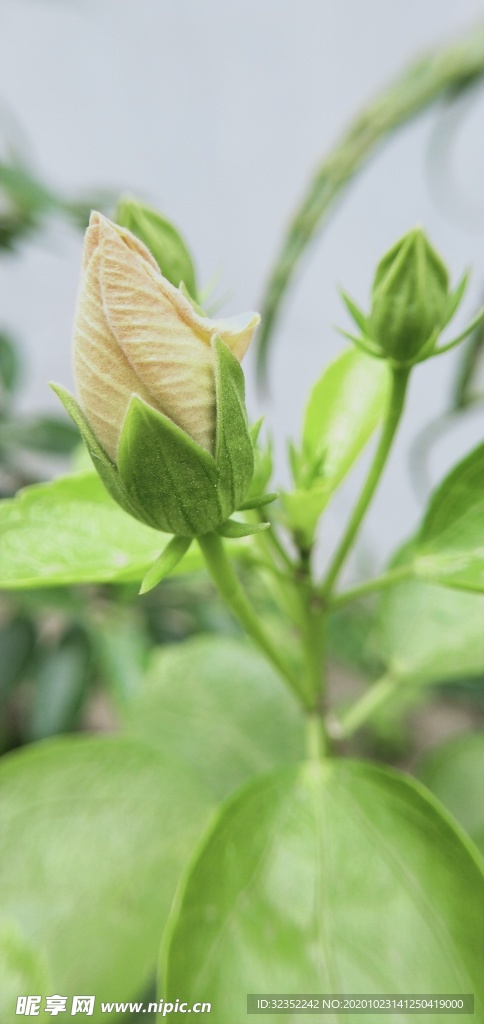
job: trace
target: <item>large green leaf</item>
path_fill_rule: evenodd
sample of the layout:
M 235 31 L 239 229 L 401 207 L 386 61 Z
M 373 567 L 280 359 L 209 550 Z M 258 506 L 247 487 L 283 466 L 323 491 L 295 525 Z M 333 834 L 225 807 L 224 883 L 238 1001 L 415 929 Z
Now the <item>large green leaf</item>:
M 19 996 L 30 994 L 34 995 L 52 989 L 46 974 L 44 959 L 41 952 L 33 948 L 24 938 L 13 921 L 0 920 L 0 1020 L 7 1022 L 12 1021 L 16 1013 L 17 1000 Z M 37 1020 L 47 1020 L 51 1018 L 39 1014 Z
M 305 414 L 302 452 L 295 456 L 297 490 L 284 496 L 284 504 L 291 526 L 310 539 L 316 523 L 332 493 L 349 470 L 372 434 L 383 414 L 388 390 L 388 368 L 383 361 L 371 358 L 353 349 L 344 352 L 330 364 L 312 390 Z
M 251 776 L 300 759 L 304 748 L 304 721 L 296 703 L 265 660 L 242 640 L 226 637 L 204 636 L 154 651 L 143 692 L 125 708 L 126 731 L 163 750 L 179 753 L 192 767 L 219 800 Z
M 420 577 L 451 587 L 470 590 L 484 591 L 484 443 L 467 456 L 449 475 L 433 495 L 420 533 L 416 539 L 415 570 Z
M 447 742 L 429 753 L 420 766 L 418 775 L 425 784 L 451 812 L 484 853 L 484 803 L 482 797 L 482 781 L 484 777 L 484 734 L 476 732 L 459 736 Z
M 480 898 L 484 893 L 477 851 L 425 791 L 411 780 L 374 766 L 342 761 L 281 770 L 249 785 L 226 804 L 199 851 L 174 909 L 162 966 L 166 999 L 209 1000 L 214 1024 L 245 1020 L 247 993 L 430 993 L 474 993 L 476 1018 L 484 1014 L 484 982 L 480 953 L 482 926 Z M 283 1020 L 296 1024 L 300 1015 L 288 1012 Z M 430 1013 L 424 1020 L 434 1024 L 442 1018 Z M 358 1014 L 347 1013 L 343 1019 L 353 1024 Z M 278 1022 L 280 1017 L 269 1013 L 264 1020 Z M 403 1012 L 402 1023 L 416 1018 Z
M 464 592 L 416 580 L 410 580 L 399 583 L 382 593 L 377 609 L 376 624 L 372 644 L 374 652 L 387 666 L 391 674 L 411 683 L 422 684 L 447 681 L 465 677 L 481 676 L 484 672 L 484 595 Z
M 58 584 L 93 582 L 108 582 L 127 579 L 140 580 L 168 542 L 170 538 L 139 522 L 122 510 L 108 494 L 97 475 L 91 472 L 68 476 L 46 484 L 35 485 L 20 492 L 16 498 L 0 502 L 0 587 L 8 588 L 52 586 Z M 179 567 L 187 570 L 200 568 L 203 562 L 195 544 Z
M 98 999 L 119 1000 L 134 998 L 149 981 L 179 872 L 211 810 L 211 799 L 195 774 L 182 760 L 129 739 L 80 737 L 45 742 L 4 758 L 0 772 L 0 913 L 13 922 L 26 943 L 42 951 L 54 991 L 66 995 L 84 993 L 95 994 Z

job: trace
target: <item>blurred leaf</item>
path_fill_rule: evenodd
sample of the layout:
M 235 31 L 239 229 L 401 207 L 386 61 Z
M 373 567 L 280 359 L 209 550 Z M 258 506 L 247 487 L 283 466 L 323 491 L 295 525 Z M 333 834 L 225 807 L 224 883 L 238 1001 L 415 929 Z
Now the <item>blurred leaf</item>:
M 182 760 L 124 738 L 74 738 L 47 741 L 3 758 L 0 768 L 0 900 L 2 913 L 16 923 L 25 941 L 42 951 L 56 992 L 69 995 L 87 992 L 103 1000 L 131 1000 L 147 985 L 153 972 L 165 920 L 181 868 L 209 814 L 211 803 L 197 778 Z M 38 988 L 38 994 L 53 994 Z
M 317 170 L 288 229 L 267 284 L 262 307 L 262 324 L 257 338 L 259 375 L 264 378 L 266 374 L 270 344 L 282 301 L 289 287 L 302 256 L 312 240 L 322 228 L 336 201 L 340 199 L 342 191 L 366 163 L 378 145 L 399 127 L 452 89 L 468 87 L 484 75 L 484 28 L 475 25 L 469 34 L 450 46 L 426 55 L 408 67 L 360 114 Z
M 20 419 L 12 420 L 4 425 L 2 429 L 2 442 L 20 447 L 55 455 L 67 455 L 74 451 L 80 441 L 79 431 L 70 421 L 48 416 L 40 416 L 33 419 L 24 420 Z
M 484 981 L 480 954 L 482 879 L 476 851 L 424 789 L 407 778 L 371 765 L 341 760 L 280 770 L 249 784 L 225 804 L 199 850 L 172 914 L 162 969 L 164 999 L 210 1000 L 213 1024 L 243 1019 L 248 992 L 436 992 L 475 993 L 475 1013 L 484 1013 Z M 298 1022 L 299 1014 L 287 1011 L 284 1020 Z M 348 1012 L 344 1020 L 356 1024 L 357 1013 Z M 280 1021 L 278 1014 L 267 1014 L 266 1021 Z
M 16 1014 L 17 999 L 19 995 L 37 993 L 41 991 L 52 990 L 50 982 L 47 978 L 41 952 L 34 949 L 24 938 L 16 925 L 12 921 L 0 920 L 0 1019 L 5 1022 L 11 1021 Z M 39 1020 L 46 1019 L 39 1015 Z
M 418 776 L 422 781 L 453 815 L 484 853 L 484 804 L 482 798 L 482 782 L 484 775 L 484 735 L 480 733 L 470 733 L 453 738 L 430 752 L 419 767 Z
M 203 636 L 154 651 L 144 688 L 139 695 L 125 710 L 125 728 L 128 733 L 168 752 L 178 752 L 218 800 L 251 776 L 300 759 L 304 748 L 304 722 L 298 707 L 264 659 L 241 640 L 218 636 Z
M 103 612 L 93 636 L 102 674 L 109 685 L 117 705 L 131 705 L 132 700 L 137 697 L 144 686 L 145 669 L 149 651 L 149 639 L 144 622 L 137 610 L 141 606 L 126 608 L 114 604 Z
M 484 595 L 463 592 L 417 580 L 402 581 L 382 593 L 377 606 L 375 629 L 372 640 L 372 649 L 386 666 L 391 675 L 416 684 L 436 683 L 461 678 L 480 676 L 484 673 Z M 403 550 L 393 565 L 402 565 L 412 560 L 412 549 L 408 548 Z
M 31 739 L 41 739 L 68 731 L 74 726 L 86 695 L 92 671 L 92 654 L 89 642 L 84 631 L 78 627 L 72 627 L 65 634 L 56 648 L 46 652 L 36 667 L 34 678 L 35 688 L 30 720 L 29 733 Z
M 0 703 L 7 697 L 17 682 L 23 675 L 31 659 L 35 644 L 36 634 L 35 628 L 31 619 L 20 615 L 13 618 L 0 629 Z
M 16 389 L 20 378 L 21 370 L 21 362 L 16 344 L 10 335 L 2 331 L 0 334 L 0 387 L 12 394 Z
M 484 443 L 457 465 L 433 494 L 424 522 L 415 542 L 414 568 L 418 577 L 447 586 L 468 590 L 484 590 Z
M 297 490 L 282 497 L 289 525 L 310 544 L 318 518 L 333 492 L 347 473 L 369 439 L 383 415 L 388 391 L 388 370 L 385 362 L 368 357 L 350 348 L 332 362 L 312 389 L 306 409 L 301 453 L 293 449 L 292 460 Z

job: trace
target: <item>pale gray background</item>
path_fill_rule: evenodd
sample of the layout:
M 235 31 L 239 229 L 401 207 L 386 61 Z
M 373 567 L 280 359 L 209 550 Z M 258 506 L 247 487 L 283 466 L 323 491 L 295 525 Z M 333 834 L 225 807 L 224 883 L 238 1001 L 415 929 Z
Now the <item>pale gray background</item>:
M 218 272 L 220 293 L 227 292 L 226 314 L 256 307 L 285 223 L 306 186 L 311 171 L 361 106 L 421 50 L 453 39 L 484 15 L 481 0 L 259 0 L 0 0 L 0 95 L 23 124 L 35 164 L 46 181 L 67 192 L 102 187 L 129 190 L 158 205 L 182 229 L 194 250 L 202 283 Z M 468 264 L 474 267 L 472 287 L 459 326 L 475 308 L 484 278 L 484 97 L 481 91 L 466 113 L 453 145 L 449 179 L 436 190 L 427 179 L 428 143 L 437 116 L 432 112 L 402 131 L 358 179 L 304 265 L 280 325 L 271 376 L 272 400 L 261 403 L 254 393 L 252 359 L 246 361 L 251 415 L 265 410 L 270 427 L 280 436 L 295 435 L 309 385 L 343 345 L 332 325 L 348 325 L 335 287 L 340 283 L 365 306 L 374 264 L 386 248 L 415 222 L 423 223 L 457 277 Z M 81 236 L 57 223 L 46 238 L 22 248 L 19 258 L 0 262 L 0 321 L 16 329 L 30 351 L 30 378 L 23 399 L 24 408 L 56 408 L 46 382 L 51 378 L 71 384 L 70 336 L 81 248 Z M 391 467 L 365 533 L 368 551 L 382 555 L 418 521 L 419 504 L 408 478 L 406 453 L 412 436 L 444 407 L 456 362 L 453 357 L 425 364 L 413 381 L 407 417 Z M 474 414 L 436 446 L 431 462 L 434 479 L 483 436 L 483 414 Z M 338 498 L 321 541 L 322 552 L 332 541 L 362 474 L 360 468 Z M 284 477 L 283 442 L 279 446 L 279 478 Z

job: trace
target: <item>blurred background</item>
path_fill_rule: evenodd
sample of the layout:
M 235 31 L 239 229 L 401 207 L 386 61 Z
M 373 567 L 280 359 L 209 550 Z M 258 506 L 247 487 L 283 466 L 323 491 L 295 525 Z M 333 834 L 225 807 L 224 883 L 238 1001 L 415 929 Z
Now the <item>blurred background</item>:
M 4 160 L 13 148 L 56 196 L 76 203 L 98 199 L 110 213 L 110 198 L 127 191 L 155 205 L 181 229 L 194 252 L 202 285 L 212 281 L 225 313 L 257 308 L 288 219 L 306 189 L 310 175 L 358 111 L 408 63 L 427 49 L 451 43 L 483 14 L 480 0 L 364 0 L 245 1 L 227 4 L 222 0 L 64 0 L 0 0 L 0 137 Z M 472 266 L 472 283 L 458 323 L 464 324 L 479 302 L 484 281 L 484 132 L 484 92 L 477 87 L 446 110 L 433 108 L 408 124 L 378 152 L 337 207 L 325 231 L 305 257 L 277 328 L 270 368 L 270 396 L 259 396 L 254 385 L 254 353 L 246 361 L 251 415 L 264 413 L 277 441 L 277 479 L 286 481 L 284 439 L 297 433 L 308 388 L 344 343 L 333 325 L 350 326 L 336 290 L 340 284 L 365 308 L 377 258 L 406 230 L 420 221 L 450 266 L 454 280 Z M 52 206 L 42 231 L 16 245 L 15 259 L 0 259 L 0 324 L 20 338 L 28 367 L 19 399 L 20 409 L 58 413 L 57 401 L 47 388 L 48 379 L 71 385 L 71 328 L 79 271 L 81 236 L 68 215 Z M 408 444 L 445 409 L 456 377 L 459 352 L 427 364 L 415 375 L 406 419 L 390 467 L 364 534 L 369 552 L 380 562 L 419 519 L 423 491 L 482 435 L 483 409 L 470 411 L 431 448 L 430 477 L 413 484 L 408 472 Z M 322 548 L 329 548 L 364 471 L 363 461 L 329 512 Z

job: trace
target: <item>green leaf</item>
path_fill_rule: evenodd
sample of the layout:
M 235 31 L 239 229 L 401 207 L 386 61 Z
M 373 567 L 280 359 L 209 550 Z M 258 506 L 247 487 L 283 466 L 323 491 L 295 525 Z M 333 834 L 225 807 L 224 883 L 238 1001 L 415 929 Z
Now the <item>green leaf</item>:
M 140 582 L 169 539 L 125 513 L 112 499 L 96 474 L 89 472 L 60 478 L 52 482 L 25 488 L 13 499 L 0 501 L 0 588 L 31 588 L 82 583 L 133 581 Z M 174 572 L 193 572 L 203 569 L 204 562 L 197 544 L 192 546 Z M 227 542 L 233 556 L 250 560 L 252 553 L 250 543 Z
M 212 804 L 200 782 L 181 760 L 125 738 L 75 738 L 44 742 L 3 758 L 0 773 L 0 912 L 15 923 L 27 943 L 42 951 L 55 991 L 67 996 L 82 993 L 95 994 L 98 1000 L 122 1000 L 135 998 L 151 978 L 164 925 L 181 867 L 209 813 Z
M 49 995 L 53 991 L 50 983 L 47 979 L 44 961 L 41 951 L 34 948 L 25 940 L 15 923 L 11 921 L 0 920 L 0 1019 L 5 1022 L 12 1021 L 16 1015 L 17 1000 L 20 995 L 37 993 L 49 990 Z M 44 1021 L 51 1018 L 41 1013 L 37 1016 L 37 1020 Z
M 15 684 L 21 679 L 31 660 L 34 649 L 36 636 L 35 627 L 31 619 L 19 615 L 7 622 L 0 631 L 0 703 L 8 697 Z
M 418 771 L 419 778 L 446 807 L 484 853 L 484 806 L 482 798 L 482 780 L 484 776 L 484 734 L 475 732 L 458 736 L 431 751 L 420 765 Z
M 168 753 L 172 750 L 193 768 L 218 801 L 251 776 L 300 759 L 304 748 L 304 722 L 296 702 L 264 659 L 242 640 L 219 636 L 201 636 L 154 651 L 143 690 L 125 710 L 125 729 L 128 733 Z
M 191 543 L 191 538 L 181 537 L 174 536 L 156 561 L 150 568 L 144 577 L 140 589 L 140 594 L 147 593 L 156 586 L 163 579 L 175 569 L 186 553 Z
M 58 646 L 46 653 L 36 668 L 34 676 L 35 688 L 29 727 L 29 739 L 40 739 L 70 730 L 76 722 L 85 697 L 92 673 L 92 651 L 85 632 L 78 627 L 72 627 L 62 638 Z
M 417 580 L 408 580 L 397 584 L 382 593 L 377 606 L 376 623 L 372 645 L 373 650 L 386 665 L 390 674 L 413 684 L 429 684 L 482 675 L 484 671 L 484 595 L 466 593 Z M 410 548 L 404 550 L 392 564 L 398 566 L 410 560 L 412 556 Z
M 39 416 L 33 419 L 10 421 L 2 433 L 2 442 L 35 451 L 61 456 L 70 454 L 79 443 L 79 434 L 70 422 L 56 417 Z
M 384 363 L 353 350 L 347 350 L 330 364 L 312 390 L 306 410 L 303 432 L 303 448 L 307 458 L 322 463 L 321 470 L 317 475 L 330 483 L 331 489 L 335 488 L 346 474 L 375 429 L 383 414 L 388 390 L 388 369 Z
M 484 1014 L 484 981 L 480 954 L 483 884 L 477 852 L 430 796 L 412 780 L 372 765 L 338 761 L 281 770 L 251 783 L 226 803 L 198 852 L 173 911 L 163 958 L 164 998 L 211 1001 L 213 1024 L 245 1019 L 247 993 L 329 993 L 434 992 L 474 993 L 476 1016 Z M 284 1020 L 296 1024 L 300 1015 L 288 1011 Z M 358 1014 L 348 1013 L 344 1020 L 356 1024 Z M 279 1021 L 279 1015 L 267 1014 L 266 1021 Z
M 164 540 L 160 533 L 140 523 L 124 512 L 110 497 L 98 477 L 92 472 L 60 478 L 52 483 L 31 486 L 21 491 L 16 498 L 0 502 L 0 587 L 7 588 L 52 586 L 56 584 L 115 581 L 125 579 L 140 580 L 159 553 Z M 197 555 L 195 565 L 201 565 L 201 559 Z
M 254 472 L 254 452 L 249 430 L 245 402 L 245 385 L 243 372 L 238 361 L 219 337 L 215 336 L 212 342 L 216 357 L 216 391 L 217 413 L 216 442 L 216 463 L 220 478 L 220 486 L 225 517 L 231 514 L 246 497 Z
M 388 369 L 384 363 L 352 349 L 346 351 L 330 364 L 312 390 L 305 413 L 302 452 L 293 454 L 297 490 L 282 497 L 289 527 L 307 544 L 311 544 L 317 523 L 332 494 L 349 470 L 372 434 L 383 414 L 388 388 Z
M 127 196 L 120 199 L 115 212 L 114 219 L 116 223 L 127 228 L 145 244 L 155 258 L 164 277 L 176 287 L 183 281 L 192 297 L 197 298 L 197 289 L 194 264 L 186 243 L 176 228 L 159 213 L 147 205 Z
M 414 568 L 419 577 L 447 586 L 467 590 L 484 591 L 484 443 L 467 456 L 448 476 L 432 496 L 428 511 L 419 534 L 416 538 Z
M 191 537 L 213 530 L 225 517 L 221 510 L 221 501 L 218 491 L 217 469 L 213 457 L 167 417 L 133 395 L 125 418 L 118 448 L 118 466 L 120 477 L 133 504 L 143 511 L 145 521 L 159 529 L 174 534 Z

